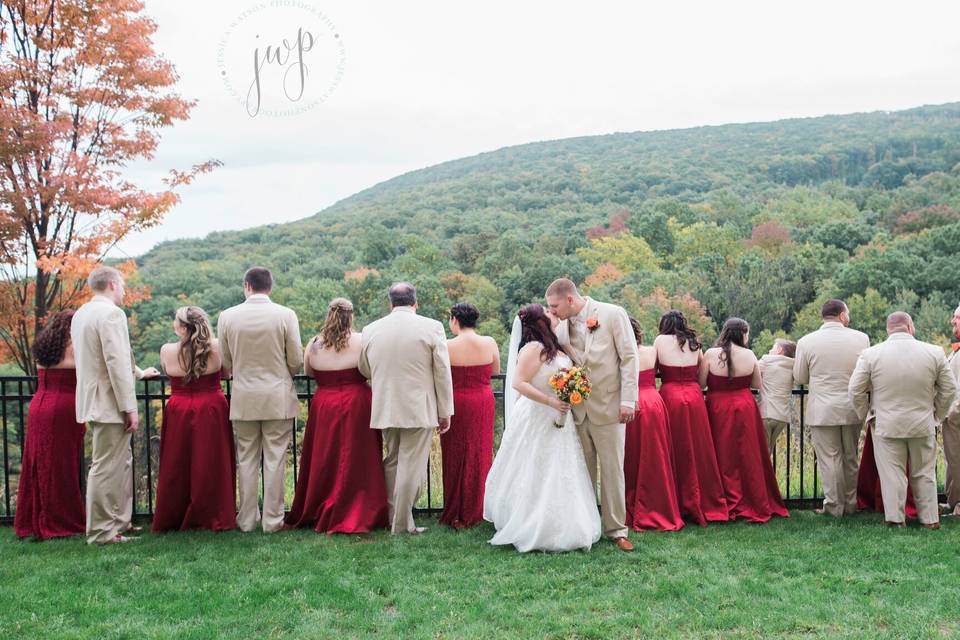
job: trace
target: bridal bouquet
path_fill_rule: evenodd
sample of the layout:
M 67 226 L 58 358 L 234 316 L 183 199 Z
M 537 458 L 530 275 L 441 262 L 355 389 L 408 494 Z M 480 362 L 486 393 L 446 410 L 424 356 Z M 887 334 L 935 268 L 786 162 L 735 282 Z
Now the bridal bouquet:
M 589 398 L 592 388 L 586 370 L 581 367 L 571 367 L 569 368 L 561 368 L 550 377 L 549 384 L 561 401 L 577 406 Z M 553 426 L 560 428 L 564 427 L 564 422 L 555 422 Z

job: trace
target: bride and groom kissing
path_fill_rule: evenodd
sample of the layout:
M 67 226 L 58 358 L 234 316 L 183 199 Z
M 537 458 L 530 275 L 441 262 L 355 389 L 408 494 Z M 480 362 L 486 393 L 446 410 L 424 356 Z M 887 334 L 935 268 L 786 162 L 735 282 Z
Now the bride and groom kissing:
M 504 434 L 485 486 L 484 518 L 494 524 L 496 532 L 490 543 L 500 545 L 512 544 L 520 551 L 562 551 L 591 548 L 604 535 L 625 552 L 633 548 L 627 537 L 623 462 L 626 424 L 633 419 L 638 392 L 638 360 L 636 344 L 627 313 L 623 308 L 581 296 L 572 280 L 564 278 L 553 281 L 545 292 L 549 310 L 538 304 L 523 306 L 513 324 L 504 392 L 505 398 Z M 556 371 L 574 365 L 587 369 L 593 390 L 582 403 L 572 406 L 559 401 L 548 382 Z M 601 519 L 595 498 L 598 463 L 599 467 Z M 559 415 L 564 427 L 555 428 Z

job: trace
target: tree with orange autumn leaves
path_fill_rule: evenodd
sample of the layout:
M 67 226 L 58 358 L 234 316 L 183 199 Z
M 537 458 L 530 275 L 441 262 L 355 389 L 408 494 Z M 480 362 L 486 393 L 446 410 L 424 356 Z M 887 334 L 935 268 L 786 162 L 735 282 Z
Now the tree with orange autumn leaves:
M 84 297 L 84 279 L 95 264 L 126 234 L 155 226 L 179 200 L 176 190 L 221 164 L 213 159 L 183 171 L 171 170 L 160 192 L 148 191 L 124 179 L 121 171 L 133 160 L 153 158 L 162 129 L 187 118 L 195 102 L 181 98 L 173 89 L 178 78 L 172 65 L 154 51 L 151 39 L 157 25 L 145 16 L 140 0 L 0 0 L 0 270 L 0 338 L 9 358 L 28 374 L 36 371 L 30 351 L 33 336 L 51 313 L 80 304 Z M 129 275 L 136 266 L 132 262 L 120 266 Z M 149 295 L 147 289 L 132 287 L 134 295 Z

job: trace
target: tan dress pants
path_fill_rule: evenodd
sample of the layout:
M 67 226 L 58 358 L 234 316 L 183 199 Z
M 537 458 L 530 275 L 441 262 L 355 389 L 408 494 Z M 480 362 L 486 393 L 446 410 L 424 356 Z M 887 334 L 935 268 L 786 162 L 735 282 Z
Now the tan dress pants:
M 624 472 L 625 424 L 617 423 L 602 425 L 594 424 L 586 417 L 577 426 L 577 431 L 594 488 L 597 483 L 597 467 L 599 462 L 601 520 L 604 535 L 613 538 L 627 537 Z
M 942 428 L 943 451 L 946 465 L 945 486 L 946 499 L 950 508 L 954 510 L 960 502 L 960 427 L 944 421 Z
M 874 435 L 875 458 L 880 481 L 886 522 L 904 523 L 905 519 L 904 511 L 907 494 L 907 465 L 909 461 L 910 476 L 909 480 L 913 493 L 919 521 L 923 524 L 931 524 L 939 521 L 935 472 L 936 466 L 936 439 L 934 434 L 913 438 L 891 438 Z
M 858 451 L 859 437 L 862 424 L 847 424 L 849 425 L 811 426 L 811 438 L 816 453 L 820 479 L 824 493 L 823 509 L 827 513 L 836 517 L 856 513 L 856 498 L 857 476 L 859 466 Z
M 282 528 L 285 509 L 285 490 L 287 450 L 292 437 L 293 419 L 253 421 L 232 420 L 237 442 L 237 458 L 238 462 L 240 507 L 237 519 L 238 528 L 244 531 L 253 531 L 261 522 L 261 514 L 258 504 L 261 458 L 263 462 L 263 504 L 262 525 L 264 532 L 274 532 Z
M 765 433 L 767 440 L 769 452 L 772 457 L 775 450 L 775 445 L 781 433 L 785 431 L 789 423 L 783 421 L 770 418 L 764 418 L 763 422 Z
M 383 461 L 391 530 L 393 534 L 414 532 L 416 526 L 413 516 L 413 508 L 420 495 L 427 473 L 427 467 L 434 428 L 388 428 L 382 430 L 386 456 Z
M 88 543 L 106 543 L 130 529 L 133 509 L 131 433 L 126 432 L 124 424 L 91 422 L 88 427 L 92 434 L 92 460 L 88 474 L 86 492 L 86 534 Z

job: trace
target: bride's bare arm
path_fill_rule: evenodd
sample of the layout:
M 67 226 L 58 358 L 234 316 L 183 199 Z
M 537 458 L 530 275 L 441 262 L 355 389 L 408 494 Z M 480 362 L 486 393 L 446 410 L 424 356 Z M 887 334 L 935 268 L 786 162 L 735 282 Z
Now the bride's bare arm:
M 547 405 L 563 413 L 569 410 L 569 405 L 560 401 L 556 396 L 547 395 L 535 387 L 531 382 L 541 367 L 541 355 L 543 348 L 539 343 L 528 343 L 518 352 L 517 368 L 513 378 L 512 387 L 520 394 L 536 402 Z

